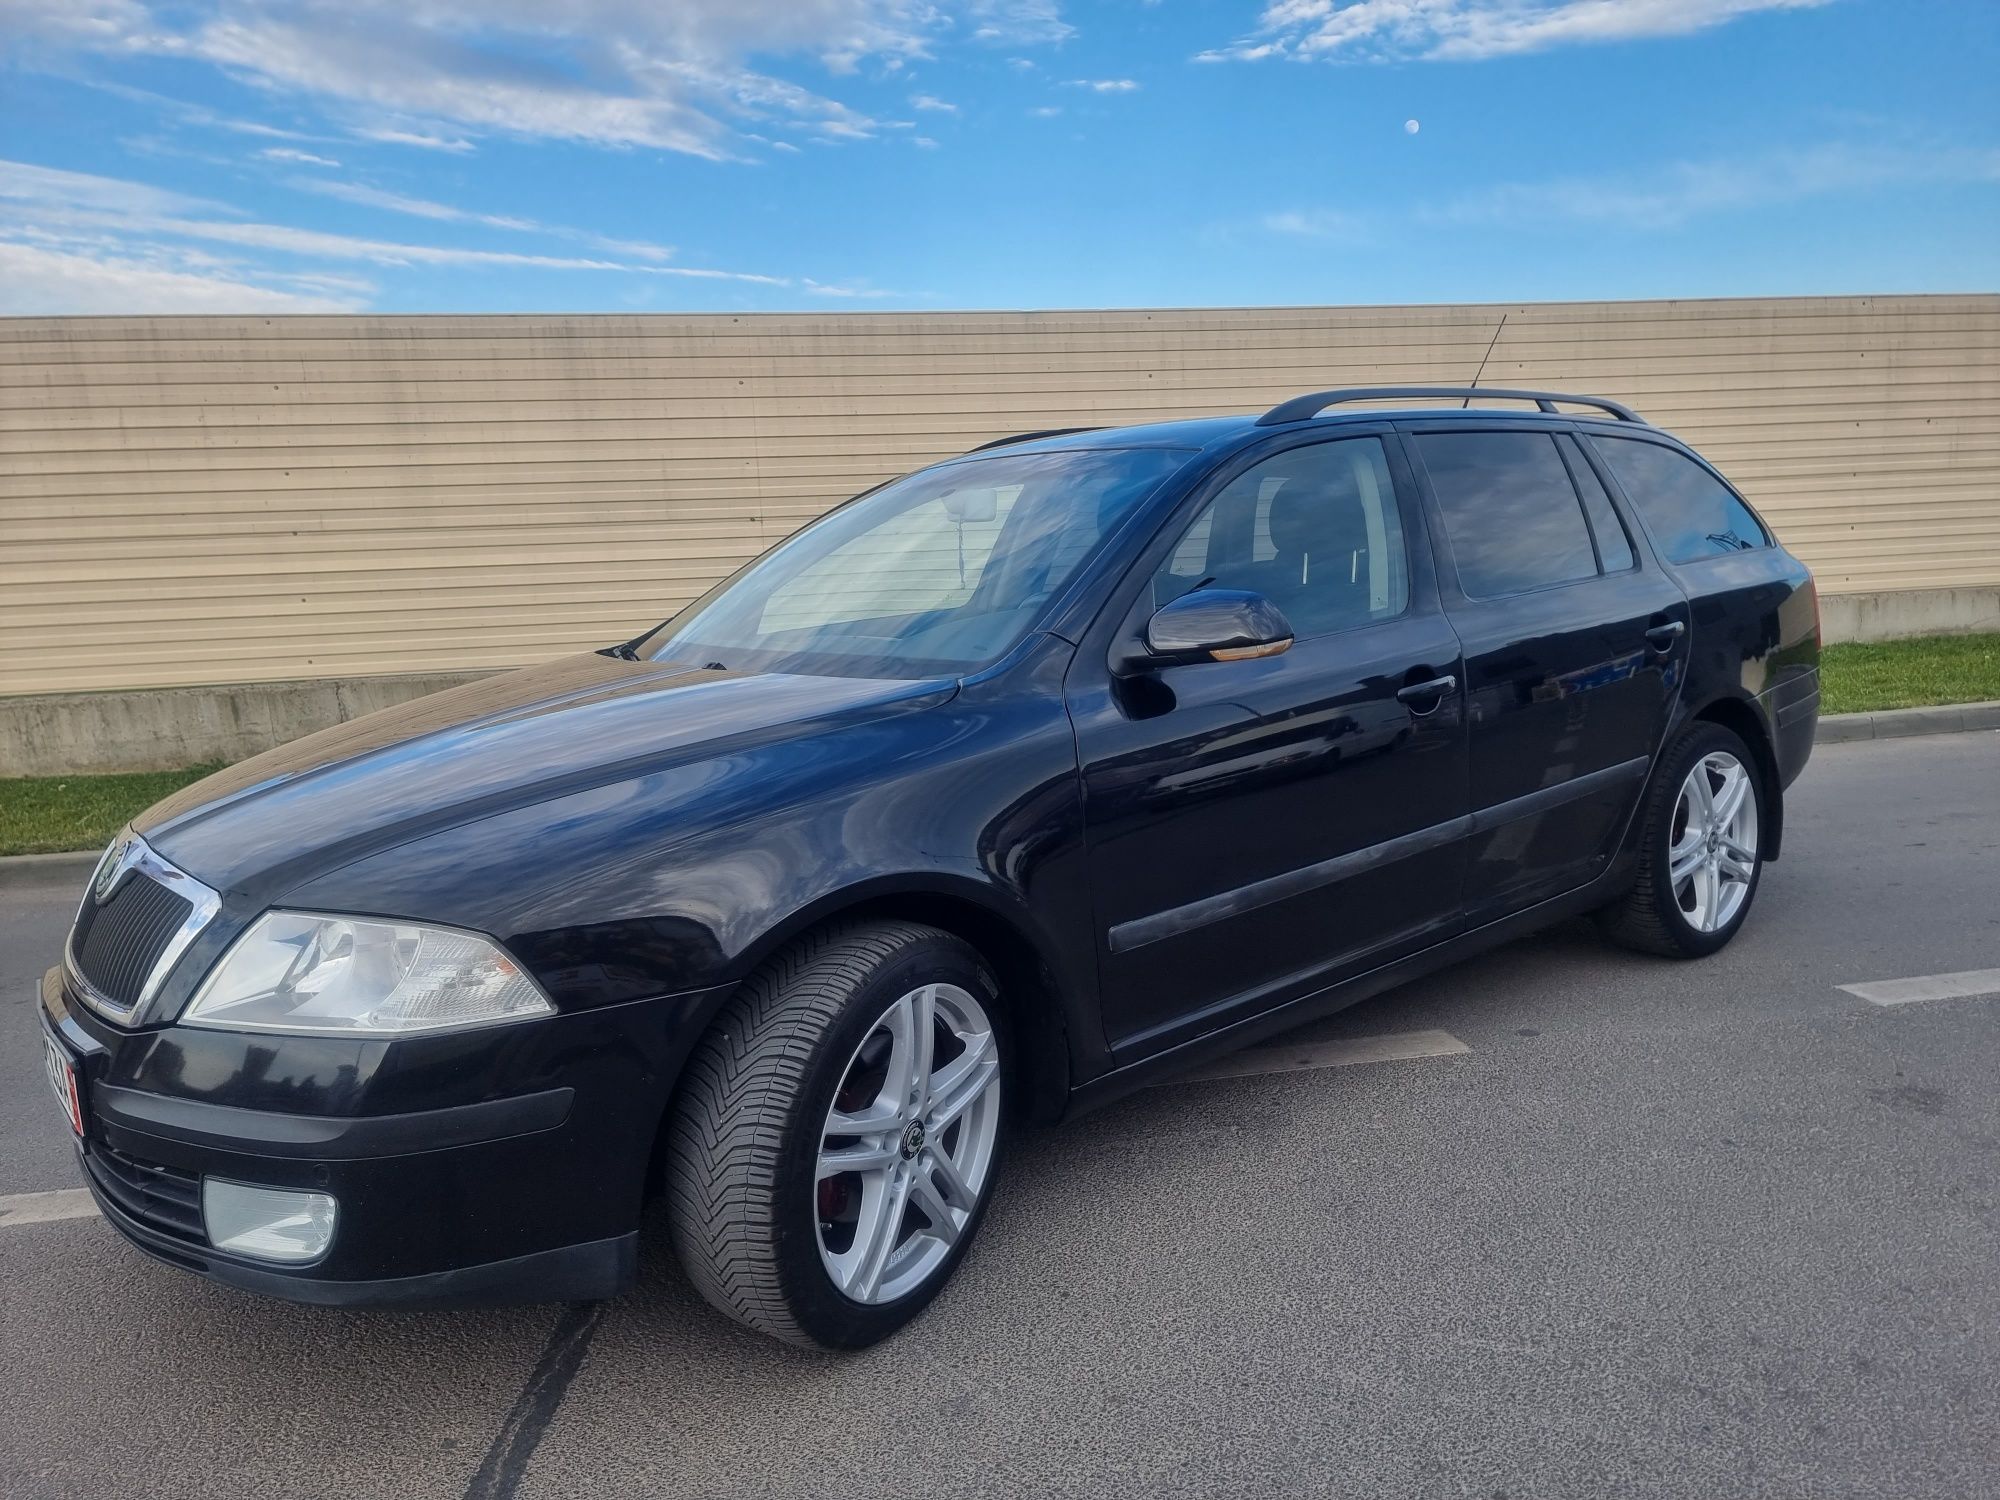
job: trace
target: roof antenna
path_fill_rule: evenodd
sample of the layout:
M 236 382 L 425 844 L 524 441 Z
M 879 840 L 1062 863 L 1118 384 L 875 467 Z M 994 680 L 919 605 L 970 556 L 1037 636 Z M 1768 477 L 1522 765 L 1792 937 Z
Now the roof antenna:
M 1479 380 L 1505 326 L 1508 314 L 1503 314 L 1468 389 L 1476 388 Z M 1469 408 L 1470 396 L 1468 395 L 1462 403 L 1462 410 Z

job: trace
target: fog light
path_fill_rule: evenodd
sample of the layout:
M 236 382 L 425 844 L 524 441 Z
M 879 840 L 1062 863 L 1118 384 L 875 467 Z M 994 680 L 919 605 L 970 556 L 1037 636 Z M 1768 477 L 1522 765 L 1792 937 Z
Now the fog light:
M 328 1194 L 277 1189 L 204 1178 L 202 1193 L 204 1219 L 208 1240 L 218 1249 L 274 1262 L 301 1263 L 315 1260 L 324 1253 L 333 1238 L 338 1202 Z

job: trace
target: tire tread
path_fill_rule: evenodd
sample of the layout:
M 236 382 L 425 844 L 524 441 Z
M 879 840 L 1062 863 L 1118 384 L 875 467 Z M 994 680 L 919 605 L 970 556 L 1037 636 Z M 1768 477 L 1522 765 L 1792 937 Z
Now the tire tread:
M 819 1347 L 796 1317 L 783 1284 L 776 1247 L 787 1221 L 777 1200 L 785 1138 L 821 1043 L 869 976 L 911 945 L 942 935 L 911 922 L 883 921 L 827 927 L 810 932 L 772 958 L 731 998 L 690 1057 L 666 1146 L 665 1185 L 672 1241 L 689 1279 L 712 1305 L 745 1325 L 797 1345 Z

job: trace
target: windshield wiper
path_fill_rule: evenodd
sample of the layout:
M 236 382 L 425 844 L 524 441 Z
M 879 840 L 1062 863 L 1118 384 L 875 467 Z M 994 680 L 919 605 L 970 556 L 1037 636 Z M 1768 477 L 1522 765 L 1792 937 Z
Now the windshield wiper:
M 598 654 L 614 657 L 629 661 L 637 661 L 641 659 L 636 651 L 630 643 L 622 643 L 602 649 Z

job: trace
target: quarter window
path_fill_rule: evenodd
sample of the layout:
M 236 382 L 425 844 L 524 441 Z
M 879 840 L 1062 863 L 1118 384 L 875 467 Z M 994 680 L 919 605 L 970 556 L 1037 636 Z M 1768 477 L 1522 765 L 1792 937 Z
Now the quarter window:
M 1573 438 L 1563 435 L 1558 438 L 1558 443 L 1583 502 L 1597 546 L 1600 565 L 1605 573 L 1625 571 L 1635 566 L 1635 558 L 1628 535 L 1598 476 Z
M 1416 439 L 1443 515 L 1462 589 L 1469 598 L 1491 599 L 1595 575 L 1599 568 L 1579 498 L 1550 432 L 1484 432 L 1424 434 Z
M 1283 451 L 1250 468 L 1230 482 L 1192 522 L 1154 578 L 1153 599 L 1156 607 L 1200 586 L 1253 590 L 1275 601 L 1300 639 L 1400 616 L 1408 602 L 1407 556 L 1394 488 L 1381 440 L 1372 436 L 1313 444 Z
M 1770 545 L 1770 538 L 1749 508 L 1708 469 L 1676 450 L 1657 443 L 1619 436 L 1593 435 L 1593 440 L 1666 558 L 1677 565 Z

